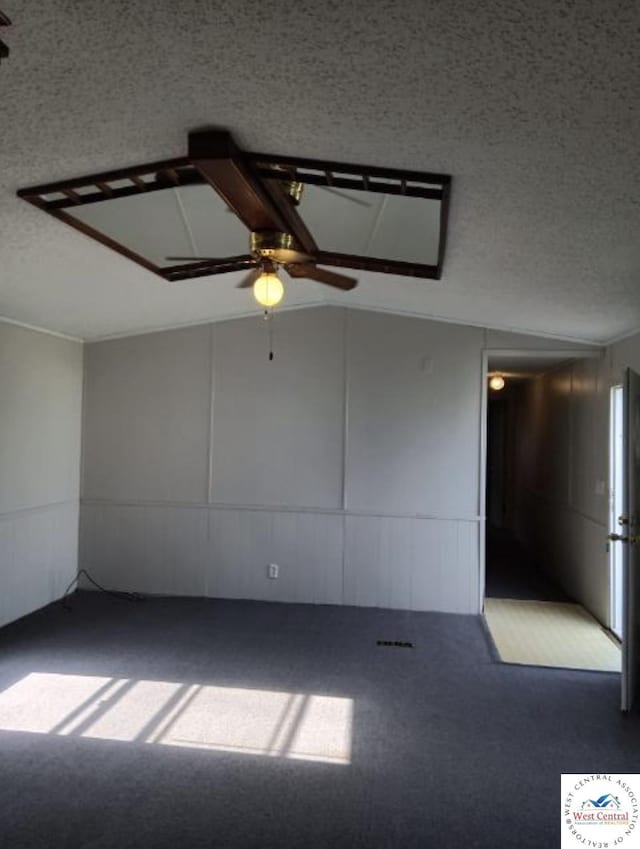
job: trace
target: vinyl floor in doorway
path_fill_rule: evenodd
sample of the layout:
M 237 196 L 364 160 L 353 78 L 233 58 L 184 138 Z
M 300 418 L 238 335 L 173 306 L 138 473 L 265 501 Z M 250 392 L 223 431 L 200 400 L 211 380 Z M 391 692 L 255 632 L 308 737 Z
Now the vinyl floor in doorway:
M 528 665 L 598 671 L 619 672 L 621 668 L 621 654 L 619 645 L 583 607 L 578 604 L 487 598 L 485 602 L 485 619 L 500 658 L 503 662 Z

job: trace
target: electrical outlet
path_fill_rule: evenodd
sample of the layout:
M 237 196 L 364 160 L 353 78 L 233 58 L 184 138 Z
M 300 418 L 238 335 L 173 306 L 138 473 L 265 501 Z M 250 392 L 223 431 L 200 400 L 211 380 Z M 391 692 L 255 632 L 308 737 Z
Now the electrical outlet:
M 272 564 L 268 564 L 267 575 L 269 579 L 278 579 L 279 568 L 277 564 L 270 563 Z

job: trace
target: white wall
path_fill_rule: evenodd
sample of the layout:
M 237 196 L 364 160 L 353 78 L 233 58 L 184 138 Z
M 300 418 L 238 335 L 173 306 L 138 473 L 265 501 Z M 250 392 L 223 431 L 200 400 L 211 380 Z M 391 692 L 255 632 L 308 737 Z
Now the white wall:
M 79 476 L 82 391 L 82 345 L 0 321 L 0 626 L 58 598 L 75 575 L 77 568 Z
M 146 592 L 379 606 L 467 613 L 479 611 L 480 599 L 480 432 L 483 347 L 512 347 L 513 334 L 487 334 L 483 329 L 330 307 L 275 314 L 275 361 L 268 362 L 267 328 L 262 316 L 87 345 L 83 493 L 81 523 L 81 564 L 109 586 Z M 557 342 L 519 336 L 522 347 L 557 348 Z M 274 582 L 265 577 L 268 562 L 279 563 L 281 576 Z
M 623 377 L 623 372 L 626 367 L 629 367 L 640 374 L 640 333 L 638 333 L 612 345 L 608 350 L 608 359 L 610 372 L 610 376 L 612 385 L 621 384 Z
M 115 502 L 128 499 L 165 502 L 200 503 L 207 498 L 210 389 L 209 330 L 206 326 L 191 329 L 128 338 L 106 346 L 86 345 L 86 396 L 83 441 L 83 497 L 100 498 Z M 108 351 L 108 357 L 99 356 L 102 351 Z
M 213 327 L 213 428 L 212 501 L 224 504 L 338 509 L 342 508 L 345 362 L 345 315 L 340 309 L 313 310 L 276 315 L 274 319 L 275 360 L 269 363 L 267 356 L 267 328 L 261 316 L 241 321 L 224 322 Z
M 475 612 L 479 604 L 480 355 L 484 349 L 559 349 L 557 341 L 360 311 L 325 308 L 276 315 L 274 363 L 267 362 L 266 326 L 260 317 L 87 345 L 81 564 L 114 586 L 152 592 Z M 82 353 L 82 345 L 0 322 L 0 623 L 8 622 L 57 598 L 76 573 Z M 545 379 L 530 398 L 534 427 L 553 449 L 533 457 L 527 497 L 534 522 L 527 532 L 542 539 L 564 585 L 600 618 L 607 622 L 606 500 L 598 486 L 606 477 L 608 389 L 628 364 L 640 371 L 640 334 L 609 348 L 606 361 L 580 361 Z M 268 561 L 282 566 L 278 581 L 265 578 Z
M 150 592 L 368 605 L 470 612 L 478 607 L 478 474 L 481 330 L 330 307 L 275 315 L 274 362 L 267 361 L 267 328 L 261 316 L 200 327 L 87 345 L 81 564 L 111 586 Z M 268 562 L 278 562 L 281 576 L 274 582 L 265 577 Z

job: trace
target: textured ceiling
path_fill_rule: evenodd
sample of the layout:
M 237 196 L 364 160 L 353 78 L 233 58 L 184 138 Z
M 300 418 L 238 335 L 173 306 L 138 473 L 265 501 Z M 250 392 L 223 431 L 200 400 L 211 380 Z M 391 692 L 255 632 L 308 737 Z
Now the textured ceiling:
M 12 54 L 0 69 L 0 315 L 88 338 L 251 312 L 251 294 L 232 288 L 238 275 L 168 285 L 14 197 L 17 187 L 186 153 L 187 130 L 204 125 L 227 127 L 245 149 L 451 173 L 453 180 L 449 246 L 441 282 L 362 274 L 356 291 L 339 296 L 300 280 L 288 287 L 288 304 L 338 302 L 600 342 L 640 328 L 639 74 L 640 6 L 635 0 L 518 0 L 381 2 L 377 0 L 258 2 L 85 0 L 1 0 L 15 26 L 3 32 Z

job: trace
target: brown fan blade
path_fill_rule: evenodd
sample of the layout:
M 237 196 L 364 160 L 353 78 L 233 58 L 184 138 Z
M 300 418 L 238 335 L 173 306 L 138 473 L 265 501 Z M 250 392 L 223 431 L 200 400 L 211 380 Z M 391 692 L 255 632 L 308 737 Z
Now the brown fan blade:
M 440 280 L 440 270 L 438 265 L 434 265 L 379 258 L 319 250 L 314 257 L 314 262 L 319 265 L 340 268 L 369 271 L 380 273 L 415 277 Z
M 255 177 L 248 166 L 242 153 L 237 147 L 228 132 L 203 130 L 189 133 L 189 158 L 195 167 L 208 183 L 212 186 L 250 231 L 265 230 L 285 231 L 286 227 L 285 221 L 267 193 L 261 181 Z
M 263 268 L 256 268 L 243 278 L 235 287 L 241 289 L 251 288 L 263 272 Z
M 250 165 L 245 154 L 238 148 L 228 132 L 217 130 L 202 130 L 189 133 L 189 158 L 197 170 L 219 195 L 251 232 L 266 231 L 290 233 L 306 253 L 313 254 L 317 249 L 313 238 L 282 187 L 277 181 L 263 181 Z
M 172 262 L 210 262 L 218 264 L 230 264 L 242 261 L 247 259 L 247 254 L 237 256 L 217 258 L 219 257 L 185 256 L 173 256 L 165 257 L 165 261 Z
M 287 272 L 294 278 L 306 278 L 346 291 L 350 290 L 356 287 L 358 282 L 356 279 L 325 269 L 316 267 L 315 265 L 303 263 L 289 264 L 286 267 Z

